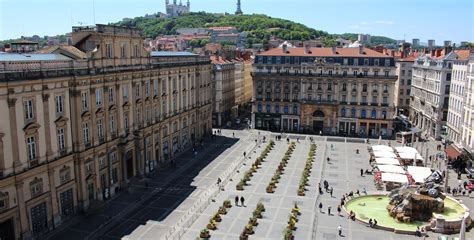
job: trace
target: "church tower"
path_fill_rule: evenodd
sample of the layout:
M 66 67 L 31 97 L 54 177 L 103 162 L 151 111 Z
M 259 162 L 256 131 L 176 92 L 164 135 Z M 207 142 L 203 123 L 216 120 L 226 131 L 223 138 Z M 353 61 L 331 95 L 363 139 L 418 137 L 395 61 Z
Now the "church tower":
M 241 9 L 241 4 L 240 0 L 237 0 L 237 9 L 235 13 L 235 15 L 242 15 L 243 13 Z
M 190 10 L 190 0 L 188 0 L 187 2 L 187 6 L 189 12 Z

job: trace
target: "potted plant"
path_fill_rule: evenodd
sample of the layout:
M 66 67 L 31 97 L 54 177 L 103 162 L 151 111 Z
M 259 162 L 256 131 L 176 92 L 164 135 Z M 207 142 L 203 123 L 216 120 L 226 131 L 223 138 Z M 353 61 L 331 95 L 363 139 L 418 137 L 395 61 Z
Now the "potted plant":
M 300 189 L 298 189 L 297 195 L 300 196 L 305 196 L 305 194 L 304 189 L 303 191 L 300 187 Z
M 291 230 L 287 229 L 285 229 L 284 234 L 284 240 L 293 240 L 294 238 L 293 232 Z
M 213 220 L 217 222 L 221 222 L 222 219 L 221 218 L 219 214 L 220 213 L 215 213 L 212 218 Z
M 257 208 L 255 208 L 261 212 L 265 212 L 265 208 L 263 203 L 260 202 L 257 204 Z
M 236 186 L 236 190 L 240 191 L 244 190 L 244 183 L 242 179 Z
M 231 202 L 230 200 L 224 200 L 223 205 L 225 208 L 231 208 L 232 207 Z
M 253 234 L 254 233 L 253 228 L 253 226 L 251 224 L 247 224 L 245 228 L 246 235 L 247 234 Z
M 294 208 L 293 206 L 292 211 L 293 214 L 296 213 L 299 215 L 300 212 L 299 208 L 295 202 Z
M 248 236 L 246 232 L 246 228 L 244 228 L 244 229 L 241 233 L 239 237 L 239 240 L 247 240 L 248 238 Z
M 204 229 L 202 229 L 200 233 L 200 238 L 206 239 L 210 238 L 209 230 L 206 228 Z
M 253 217 L 250 217 L 249 220 L 249 224 L 253 224 L 251 225 L 256 226 L 258 225 L 257 218 Z
M 262 215 L 260 210 L 259 212 L 256 208 L 256 210 L 254 210 L 253 215 L 253 217 L 260 218 L 262 218 Z
M 269 193 L 273 193 L 274 192 L 273 187 L 272 185 L 268 185 L 266 188 L 266 192 Z
M 220 206 L 222 207 L 219 207 L 218 213 L 224 215 L 228 212 L 227 211 L 225 207 L 224 206 Z
M 216 221 L 215 221 L 211 219 L 207 225 L 207 229 L 214 230 L 216 230 L 217 229 L 216 225 Z

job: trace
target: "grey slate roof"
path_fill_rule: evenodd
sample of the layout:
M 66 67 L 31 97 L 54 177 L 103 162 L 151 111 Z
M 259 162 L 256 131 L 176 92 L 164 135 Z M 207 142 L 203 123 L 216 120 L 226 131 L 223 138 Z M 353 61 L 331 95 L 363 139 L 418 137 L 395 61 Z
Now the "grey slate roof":
M 51 61 L 58 60 L 62 61 L 67 60 L 72 60 L 72 59 L 63 55 L 59 54 L 28 54 L 8 53 L 3 53 L 5 54 L 0 54 L 0 62 L 17 61 Z
M 152 51 L 150 55 L 152 56 L 150 57 L 173 57 L 190 56 L 198 56 L 198 55 L 193 53 L 187 52 L 178 52 L 160 51 Z

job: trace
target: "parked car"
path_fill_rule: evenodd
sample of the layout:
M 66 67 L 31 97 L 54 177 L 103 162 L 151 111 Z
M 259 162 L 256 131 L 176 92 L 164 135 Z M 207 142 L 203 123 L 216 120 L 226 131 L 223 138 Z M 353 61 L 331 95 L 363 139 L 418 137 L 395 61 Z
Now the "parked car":
M 474 180 L 472 179 L 468 181 L 468 183 L 465 188 L 468 190 L 474 191 Z

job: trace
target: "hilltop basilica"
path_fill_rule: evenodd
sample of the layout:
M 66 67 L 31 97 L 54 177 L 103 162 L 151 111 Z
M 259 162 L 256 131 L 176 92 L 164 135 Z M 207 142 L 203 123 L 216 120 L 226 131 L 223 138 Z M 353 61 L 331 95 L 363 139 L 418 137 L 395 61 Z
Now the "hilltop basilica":
M 177 0 L 173 0 L 173 4 L 171 4 L 170 5 L 169 0 L 166 0 L 166 16 L 169 18 L 176 17 L 183 14 L 191 12 L 190 11 L 190 4 L 189 0 L 188 0 L 186 5 L 183 5 L 181 1 L 181 0 L 179 4 L 177 4 Z

